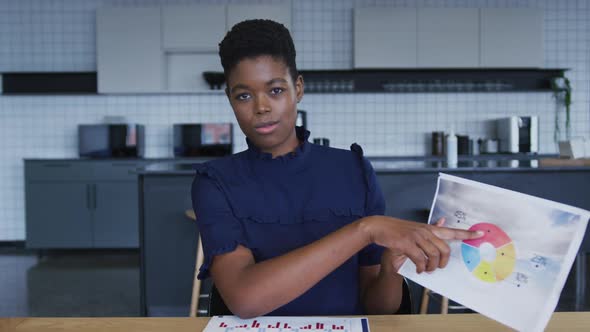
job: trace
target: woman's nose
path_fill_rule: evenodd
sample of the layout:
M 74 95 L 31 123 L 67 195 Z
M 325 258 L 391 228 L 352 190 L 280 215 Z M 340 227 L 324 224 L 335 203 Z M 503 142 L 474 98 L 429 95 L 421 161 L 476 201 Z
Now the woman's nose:
M 256 105 L 255 105 L 257 114 L 258 113 L 265 113 L 270 111 L 271 109 L 269 101 L 267 97 L 265 96 L 258 96 L 256 99 Z

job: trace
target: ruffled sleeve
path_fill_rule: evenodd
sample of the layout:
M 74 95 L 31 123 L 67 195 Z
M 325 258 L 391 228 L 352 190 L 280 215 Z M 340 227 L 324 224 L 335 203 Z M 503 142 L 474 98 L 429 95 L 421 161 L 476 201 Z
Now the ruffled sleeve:
M 195 212 L 197 223 L 203 246 L 204 256 L 204 261 L 199 270 L 198 279 L 204 279 L 209 277 L 209 269 L 214 256 L 234 251 L 239 243 L 247 247 L 244 237 L 244 232 L 241 224 L 235 216 L 219 182 L 214 173 L 204 165 L 195 165 L 197 173 L 192 184 L 191 196 L 193 208 Z
M 377 180 L 376 174 L 370 162 L 363 155 L 362 148 L 356 143 L 351 146 L 351 150 L 356 153 L 360 160 L 366 186 L 365 207 L 365 216 L 380 215 L 385 215 L 385 200 L 379 184 Z M 363 266 L 375 265 L 380 264 L 382 254 L 384 247 L 375 244 L 371 244 L 363 249 L 359 253 L 359 264 Z

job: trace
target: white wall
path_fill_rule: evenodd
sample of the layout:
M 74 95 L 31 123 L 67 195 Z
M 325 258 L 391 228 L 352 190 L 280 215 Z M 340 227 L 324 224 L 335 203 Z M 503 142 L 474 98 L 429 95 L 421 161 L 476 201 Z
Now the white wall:
M 104 115 L 124 115 L 128 120 L 146 125 L 148 158 L 172 156 L 171 139 L 172 124 L 179 122 L 233 121 L 232 112 L 223 95 L 209 95 L 43 96 L 0 96 L 0 240 L 20 240 L 25 239 L 23 158 L 60 158 L 77 156 L 77 124 L 101 122 Z M 556 106 L 550 93 L 423 93 L 415 94 L 307 94 L 299 108 L 307 110 L 312 137 L 329 137 L 333 146 L 346 148 L 354 141 L 363 146 L 367 155 L 420 155 L 428 153 L 428 132 L 453 128 L 459 133 L 480 137 L 492 135 L 484 120 L 515 114 L 537 114 L 541 120 L 541 153 L 556 152 L 553 140 L 553 120 Z M 568 75 L 573 85 L 572 126 L 574 135 L 590 136 L 590 6 L 586 0 L 524 0 L 518 1 L 496 0 L 469 1 L 463 0 L 397 1 L 345 0 L 294 0 L 293 5 L 293 33 L 298 54 L 297 62 L 300 69 L 339 69 L 352 67 L 352 7 L 357 6 L 433 7 L 531 7 L 545 9 L 545 68 L 570 68 Z M 191 3 L 278 3 L 282 1 L 237 1 L 77 0 L 0 0 L 0 72 L 41 71 L 95 71 L 95 9 L 106 5 L 139 6 Z M 245 149 L 244 136 L 236 129 L 236 151 Z

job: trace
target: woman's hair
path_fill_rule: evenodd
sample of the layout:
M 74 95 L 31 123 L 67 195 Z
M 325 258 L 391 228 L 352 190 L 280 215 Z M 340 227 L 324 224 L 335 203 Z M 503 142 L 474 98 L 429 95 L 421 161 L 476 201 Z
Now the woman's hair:
M 296 53 L 293 41 L 288 29 L 283 25 L 272 20 L 260 19 L 253 19 L 240 22 L 231 28 L 219 45 L 219 53 L 226 78 L 227 79 L 232 69 L 242 60 L 246 58 L 253 58 L 259 56 L 270 56 L 276 60 L 282 61 L 286 65 L 293 80 L 297 79 L 298 73 L 295 61 Z

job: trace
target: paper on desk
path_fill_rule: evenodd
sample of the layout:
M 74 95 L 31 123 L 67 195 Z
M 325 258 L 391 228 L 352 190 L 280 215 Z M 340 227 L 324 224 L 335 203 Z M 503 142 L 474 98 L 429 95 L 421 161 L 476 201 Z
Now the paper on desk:
M 541 331 L 547 324 L 554 310 L 584 235 L 590 216 L 590 212 L 574 207 L 441 173 L 438 179 L 438 184 L 428 223 L 435 223 L 441 216 L 446 218 L 445 227 L 485 231 L 485 236 L 479 239 L 448 242 L 451 249 L 451 257 L 446 268 L 429 273 L 417 274 L 413 263 L 408 259 L 400 268 L 399 273 L 425 287 L 482 314 L 518 330 Z
M 204 332 L 217 332 L 222 331 L 227 332 L 231 331 L 270 332 L 314 331 L 370 332 L 367 318 L 340 318 L 318 317 L 290 317 L 268 316 L 244 320 L 234 316 L 213 316 L 207 325 Z

